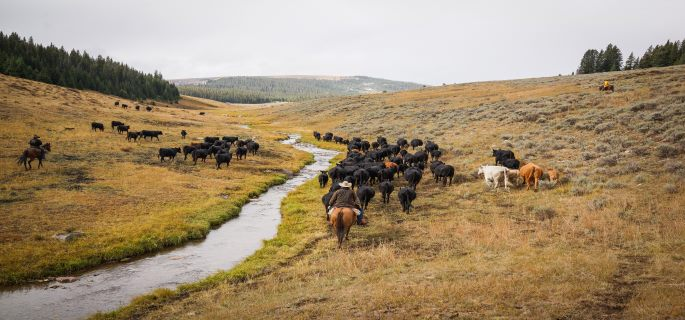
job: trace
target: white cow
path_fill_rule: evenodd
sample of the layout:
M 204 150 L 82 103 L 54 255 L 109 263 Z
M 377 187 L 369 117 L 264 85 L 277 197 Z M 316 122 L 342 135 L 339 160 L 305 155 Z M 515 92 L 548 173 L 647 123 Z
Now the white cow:
M 507 191 L 510 184 L 509 179 L 509 173 L 510 169 L 502 166 L 483 165 L 479 166 L 478 175 L 483 177 L 485 182 L 488 187 L 496 189 L 500 186 L 500 183 L 503 182 L 503 186 Z

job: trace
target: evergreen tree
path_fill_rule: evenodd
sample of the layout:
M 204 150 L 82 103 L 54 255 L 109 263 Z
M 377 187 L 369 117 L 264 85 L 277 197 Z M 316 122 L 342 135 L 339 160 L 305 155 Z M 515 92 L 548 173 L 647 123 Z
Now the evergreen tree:
M 588 74 L 596 72 L 596 67 L 599 53 L 596 49 L 591 49 L 586 51 L 581 60 L 580 65 L 577 71 L 577 74 Z
M 632 70 L 635 64 L 635 58 L 633 52 L 631 52 L 628 57 L 625 63 L 624 70 Z

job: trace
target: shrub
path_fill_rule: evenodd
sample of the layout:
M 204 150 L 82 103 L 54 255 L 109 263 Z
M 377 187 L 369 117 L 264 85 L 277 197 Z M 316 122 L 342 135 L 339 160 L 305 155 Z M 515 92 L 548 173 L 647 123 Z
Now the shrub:
M 637 174 L 634 179 L 636 183 L 641 184 L 646 182 L 647 178 L 646 176 L 642 174 Z
M 665 163 L 664 164 L 664 170 L 668 172 L 678 171 L 682 169 L 683 169 L 683 165 L 681 162 L 673 161 L 669 161 Z
M 634 155 L 635 154 L 637 156 L 645 156 L 650 154 L 649 148 L 645 147 L 636 147 L 632 149 Z
M 611 189 L 620 189 L 625 187 L 624 185 L 619 182 L 617 182 L 612 180 L 605 183 L 605 187 Z
M 599 159 L 598 161 L 598 165 L 603 166 L 615 166 L 618 162 L 618 157 L 614 155 L 610 155 Z
M 600 144 L 595 147 L 595 150 L 598 152 L 606 152 L 610 150 L 611 146 L 610 146 L 607 144 Z
M 606 198 L 602 197 L 599 197 L 592 200 L 592 201 L 588 203 L 589 208 L 592 210 L 599 210 L 603 208 L 608 204 L 608 200 Z
M 657 155 L 661 158 L 670 158 L 675 156 L 679 154 L 679 150 L 671 145 L 663 144 L 662 144 L 657 147 Z
M 595 127 L 594 129 L 596 133 L 602 133 L 606 131 L 611 130 L 613 127 L 613 123 L 605 122 L 607 123 L 602 123 L 596 126 Z
M 547 207 L 533 207 L 531 211 L 535 215 L 536 219 L 540 221 L 549 220 L 553 218 L 556 214 L 555 210 L 553 208 Z
M 678 192 L 678 187 L 674 184 L 670 183 L 666 183 L 663 188 L 665 192 L 670 194 L 674 194 Z

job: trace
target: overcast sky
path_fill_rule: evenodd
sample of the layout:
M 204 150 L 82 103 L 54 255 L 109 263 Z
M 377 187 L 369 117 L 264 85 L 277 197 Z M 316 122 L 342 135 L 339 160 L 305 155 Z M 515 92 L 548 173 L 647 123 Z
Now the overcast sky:
M 85 50 L 94 55 L 110 56 L 146 72 L 161 71 L 166 79 L 228 75 L 281 75 L 304 74 L 327 75 L 364 75 L 429 84 L 454 83 L 567 74 L 576 69 L 582 55 L 587 48 L 603 48 L 610 42 L 618 45 L 626 57 L 631 51 L 642 54 L 649 45 L 685 38 L 685 0 L 620 1 L 604 0 L 582 1 L 396 1 L 257 1 L 253 0 L 231 1 L 168 1 L 123 0 L 111 1 L 75 0 L 0 0 L 0 31 L 33 37 L 36 42 Z

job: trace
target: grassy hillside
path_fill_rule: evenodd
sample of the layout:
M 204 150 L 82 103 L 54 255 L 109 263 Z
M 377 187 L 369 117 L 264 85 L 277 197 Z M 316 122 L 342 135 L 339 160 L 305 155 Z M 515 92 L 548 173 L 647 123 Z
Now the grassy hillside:
M 284 135 L 238 126 L 242 119 L 227 115 L 236 108 L 221 103 L 185 98 L 178 104 L 169 105 L 157 102 L 152 112 L 132 110 L 135 102 L 93 92 L 71 89 L 0 75 L 0 117 L 2 121 L 0 171 L 0 284 L 15 283 L 50 275 L 60 275 L 98 264 L 144 253 L 205 236 L 210 227 L 235 216 L 243 203 L 269 186 L 283 181 L 288 173 L 298 170 L 311 156 L 274 141 Z M 229 169 L 215 170 L 213 160 L 194 166 L 190 160 L 184 162 L 182 155 L 173 162 L 159 163 L 156 151 L 161 147 L 180 147 L 207 135 L 238 135 L 242 137 L 255 137 L 265 151 L 245 161 L 233 161 Z M 26 171 L 15 162 L 34 133 L 52 145 L 52 152 L 48 154 L 43 168 Z M 109 122 L 119 120 L 131 125 L 131 130 L 163 130 L 160 141 L 127 142 L 124 136 L 110 130 Z M 52 238 L 55 234 L 68 231 L 82 231 L 86 236 L 71 242 L 61 242 Z M 91 132 L 89 124 L 93 121 L 105 123 L 105 132 Z M 118 100 L 131 106 L 127 111 L 113 104 Z M 181 140 L 180 129 L 186 129 L 190 136 L 185 140 Z
M 362 76 L 342 77 L 306 76 L 242 77 L 229 77 L 186 79 L 172 80 L 179 86 L 181 93 L 192 96 L 227 102 L 240 103 L 263 103 L 281 101 L 298 101 L 331 96 L 342 96 L 408 90 L 420 88 L 420 84 L 396 81 Z
M 465 84 L 389 94 L 325 99 L 263 109 L 243 115 L 262 128 L 302 130 L 309 142 L 311 130 L 330 131 L 347 136 L 433 139 L 447 152 L 443 160 L 457 167 L 458 183 L 443 189 L 425 176 L 419 187 L 414 213 L 403 215 L 395 194 L 386 208 L 375 197 L 368 211 L 370 227 L 354 227 L 344 250 L 336 250 L 333 236 L 315 242 L 287 261 L 262 267 L 263 271 L 238 279 L 224 279 L 198 289 L 147 297 L 114 318 L 134 314 L 153 319 L 185 318 L 191 315 L 201 318 L 488 318 L 493 317 L 586 319 L 609 318 L 685 318 L 685 195 L 685 66 L 627 72 Z M 563 179 L 557 186 L 544 183 L 541 192 L 519 190 L 492 192 L 472 175 L 479 164 L 493 163 L 490 150 L 492 146 L 512 149 L 522 159 L 562 170 Z M 326 230 L 319 198 L 325 191 L 305 185 L 294 194 L 303 204 L 296 214 L 309 216 L 321 230 Z M 310 233 L 291 227 L 280 229 L 277 241 L 283 237 L 310 237 Z M 597 87 L 606 77 L 615 79 L 616 93 L 598 93 Z M 285 220 L 294 213 L 284 207 Z

